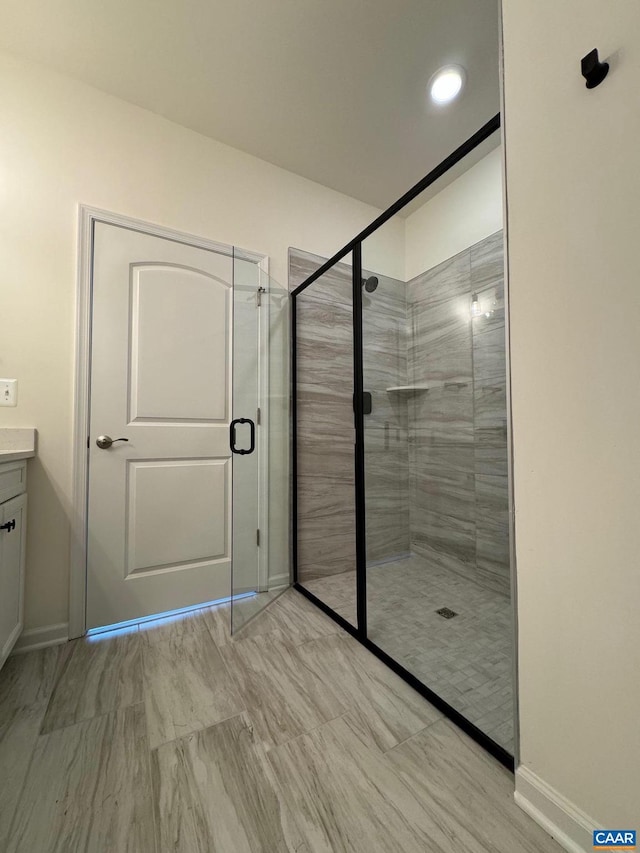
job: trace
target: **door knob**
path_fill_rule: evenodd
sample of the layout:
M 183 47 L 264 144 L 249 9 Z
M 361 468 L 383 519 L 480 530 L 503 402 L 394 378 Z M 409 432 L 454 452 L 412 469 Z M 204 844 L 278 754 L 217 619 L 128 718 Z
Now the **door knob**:
M 128 442 L 129 438 L 121 438 L 113 439 L 107 435 L 100 435 L 96 441 L 96 445 L 101 449 L 109 449 L 112 445 L 114 443 L 118 441 Z

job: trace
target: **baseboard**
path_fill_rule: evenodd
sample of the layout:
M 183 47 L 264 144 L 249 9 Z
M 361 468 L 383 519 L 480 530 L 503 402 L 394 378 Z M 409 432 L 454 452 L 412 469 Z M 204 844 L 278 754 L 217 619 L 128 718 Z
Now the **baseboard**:
M 26 630 L 22 632 L 13 649 L 12 655 L 23 653 L 47 647 L 64 643 L 68 641 L 68 623 L 60 623 Z
M 2 667 L 9 656 L 10 656 L 22 630 L 22 626 L 19 622 L 15 627 L 10 636 L 8 637 L 6 642 L 0 651 L 0 669 Z
M 274 575 L 269 576 L 269 590 L 271 590 L 282 587 L 289 586 L 291 583 L 291 579 L 289 571 Z
M 515 771 L 515 801 L 526 813 L 546 831 L 569 853 L 590 853 L 593 849 L 593 831 L 599 826 L 576 806 L 527 768 L 521 765 Z

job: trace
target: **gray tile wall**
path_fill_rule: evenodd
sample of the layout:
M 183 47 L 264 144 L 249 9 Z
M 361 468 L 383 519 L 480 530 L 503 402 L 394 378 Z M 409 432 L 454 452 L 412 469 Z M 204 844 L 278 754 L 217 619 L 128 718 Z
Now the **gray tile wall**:
M 402 281 L 376 274 L 379 280 L 377 289 L 372 293 L 363 292 L 363 373 L 364 389 L 372 394 L 372 412 L 364 418 L 365 432 L 367 551 L 367 563 L 372 564 L 403 557 L 410 553 L 408 414 L 405 399 L 386 389 L 406 384 L 407 368 L 406 286 Z M 364 278 L 374 273 L 368 270 L 363 272 Z
M 429 557 L 439 565 L 466 576 L 488 588 L 509 594 L 505 327 L 504 323 L 503 240 L 501 231 L 415 278 L 407 284 L 407 311 L 409 331 L 408 366 L 409 383 L 429 389 L 414 392 L 408 400 L 411 542 L 412 549 Z M 472 319 L 470 308 L 473 293 L 478 295 L 483 314 Z
M 298 491 L 298 574 L 301 582 L 355 569 L 353 421 L 353 376 L 351 267 L 340 263 L 297 299 L 297 339 L 299 468 Z M 410 553 L 407 418 L 406 408 L 385 389 L 405 381 L 407 369 L 405 283 L 380 275 L 377 291 L 363 296 L 365 369 L 363 382 L 373 399 L 372 413 L 365 418 L 367 459 L 367 535 L 369 560 L 377 562 Z M 289 258 L 289 282 L 291 290 L 307 278 L 325 259 L 291 248 Z
M 363 297 L 364 389 L 372 393 L 372 413 L 365 418 L 367 526 L 367 560 L 369 564 L 396 559 L 416 550 L 437 564 L 499 592 L 509 594 L 506 411 L 506 379 L 502 232 L 497 233 L 406 283 L 379 275 L 378 290 Z M 355 569 L 352 383 L 351 267 L 340 263 L 298 298 L 299 578 L 308 580 Z M 290 289 L 296 287 L 325 259 L 292 248 L 290 252 Z M 484 313 L 472 319 L 470 309 L 472 294 L 477 293 Z M 388 391 L 395 386 L 411 386 L 412 391 Z
M 353 374 L 351 270 L 341 263 L 310 287 L 297 301 L 297 385 L 298 475 L 298 579 L 302 581 L 355 570 L 355 533 L 352 378 Z M 322 259 L 292 250 L 290 254 L 290 287 L 294 288 L 319 266 Z

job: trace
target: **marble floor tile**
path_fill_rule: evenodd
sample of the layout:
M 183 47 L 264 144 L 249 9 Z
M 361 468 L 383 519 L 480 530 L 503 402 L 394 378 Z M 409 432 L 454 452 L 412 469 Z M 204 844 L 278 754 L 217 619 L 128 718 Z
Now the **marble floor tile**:
M 154 828 L 148 753 L 143 706 L 139 704 L 59 729 L 39 738 L 12 826 L 7 853 L 105 853 L 112 850 L 121 853 L 155 853 Z
M 331 576 L 301 581 L 303 587 L 333 609 L 337 614 L 341 616 L 352 626 L 357 626 L 356 591 L 356 575 L 354 570 Z
M 333 634 L 343 634 L 342 629 L 329 617 L 321 611 L 300 593 L 292 589 L 285 593 L 275 602 L 270 615 L 277 620 L 279 628 L 284 637 L 295 645 L 299 645 L 310 640 Z
M 308 642 L 298 649 L 304 664 L 320 678 L 330 683 L 342 702 L 351 709 L 350 715 L 354 720 L 355 726 L 365 739 L 372 742 L 383 752 L 441 718 L 441 714 L 379 660 L 365 649 L 353 638 L 341 634 Z
M 319 598 L 330 607 L 334 609 L 342 603 L 346 601 L 355 601 L 357 587 L 357 583 L 355 570 L 344 572 L 332 576 L 304 581 L 304 588 Z
M 139 624 L 139 636 L 142 647 L 208 630 L 210 626 L 207 616 L 208 607 L 153 620 Z
M 0 723 L 0 849 L 12 853 L 236 853 L 295 851 L 299 853 L 415 853 L 555 853 L 557 847 L 513 802 L 513 777 L 351 638 L 293 589 L 246 626 L 253 627 L 268 613 L 266 633 L 232 640 L 222 621 L 212 630 L 209 609 L 151 633 L 118 647 L 89 644 L 98 672 L 92 680 L 90 653 L 75 660 L 76 675 L 63 648 L 57 673 L 74 690 L 83 670 L 93 701 L 81 707 L 69 701 L 67 717 L 91 710 L 96 715 L 36 736 L 52 682 L 49 655 L 13 657 L 5 674 Z M 476 586 L 474 596 L 467 580 L 432 566 L 426 576 L 424 560 L 413 558 L 368 570 L 371 630 L 385 628 L 390 654 L 399 640 L 417 669 L 446 684 L 469 718 L 483 722 L 501 743 L 510 738 L 511 666 L 504 617 L 510 613 L 507 599 Z M 126 675 L 127 647 L 137 650 L 139 669 L 145 669 L 145 700 L 156 687 L 155 706 L 141 702 L 109 710 L 103 695 L 107 652 L 115 675 L 110 687 L 119 703 L 130 695 Z M 439 603 L 452 604 L 460 615 L 448 622 L 432 612 Z M 147 712 L 158 744 L 153 750 L 148 737 Z M 338 577 L 344 596 L 353 577 Z M 225 708 L 223 695 L 238 697 Z M 217 650 L 212 635 L 224 640 Z
M 358 623 L 356 601 L 346 602 L 337 605 L 333 608 L 337 614 L 347 621 L 352 626 L 356 627 Z
M 245 619 L 235 619 L 232 634 L 232 608 L 249 601 L 249 599 L 245 599 L 241 602 L 227 603 L 210 607 L 203 611 L 204 618 L 215 643 L 219 647 L 237 640 L 263 636 L 281 628 L 281 622 L 273 614 L 273 601 L 263 608 L 260 600 L 262 594 L 256 594 L 256 613 Z M 243 616 L 247 615 L 245 610 Z
M 517 806 L 513 798 L 513 777 L 479 746 L 449 721 L 443 719 L 409 739 L 387 753 L 386 757 L 397 773 L 423 802 L 432 804 L 432 808 L 441 815 L 443 824 L 451 834 L 461 841 L 458 849 L 478 853 L 560 853 L 561 848 Z
M 39 702 L 29 706 L 0 707 L 0 850 L 7 851 L 10 825 L 13 817 L 36 743 L 47 703 Z
M 151 760 L 159 851 L 174 851 L 178 853 L 282 853 L 307 850 L 298 831 L 296 824 L 277 787 L 263 748 L 255 735 L 251 721 L 246 714 L 240 714 L 216 725 L 160 747 L 152 753 Z
M 513 752 L 513 673 L 512 656 L 513 634 L 510 599 L 502 591 L 482 586 L 446 565 L 441 565 L 434 551 L 422 551 L 408 558 L 367 567 L 368 636 L 372 641 L 507 750 Z M 355 577 L 352 573 L 332 578 L 324 578 L 304 585 L 346 619 L 355 616 Z M 436 611 L 442 607 L 453 609 L 458 615 L 451 620 L 443 619 Z
M 61 646 L 55 646 L 9 657 L 0 673 L 0 850 L 7 850 L 9 829 L 28 769 L 54 683 Z
M 66 646 L 55 646 L 9 657 L 0 672 L 0 709 L 31 705 L 43 701 L 48 702 L 55 680 L 59 654 Z
M 268 643 L 261 642 L 261 638 L 243 640 L 221 647 L 221 653 L 228 668 L 239 687 L 244 707 L 247 711 L 263 744 L 268 748 L 284 743 L 344 713 L 348 708 L 341 702 L 330 684 L 325 682 L 305 666 L 297 648 L 289 643 L 283 634 L 278 638 L 270 634 Z
M 288 585 L 267 590 L 244 597 L 236 597 L 233 601 L 231 607 L 231 630 L 234 637 L 247 636 L 245 637 L 262 635 L 269 630 L 270 615 L 267 615 L 271 606 L 280 596 L 286 592 L 289 587 Z M 262 614 L 266 615 L 264 620 L 259 618 Z
M 441 853 L 463 849 L 450 843 L 438 825 L 408 786 L 404 784 L 380 752 L 364 744 L 354 731 L 348 714 L 268 753 L 281 787 L 310 850 L 316 853 L 368 853 L 372 851 L 401 851 L 405 853 Z
M 102 635 L 72 641 L 60 647 L 55 684 L 43 723 L 42 732 L 46 733 L 101 714 L 141 702 L 142 694 L 141 643 L 136 631 L 116 636 Z
M 201 631 L 147 644 L 143 650 L 144 700 L 147 716 L 150 747 L 154 748 L 161 744 L 210 726 L 240 712 L 244 707 L 234 683 L 225 666 L 219 651 L 209 631 Z

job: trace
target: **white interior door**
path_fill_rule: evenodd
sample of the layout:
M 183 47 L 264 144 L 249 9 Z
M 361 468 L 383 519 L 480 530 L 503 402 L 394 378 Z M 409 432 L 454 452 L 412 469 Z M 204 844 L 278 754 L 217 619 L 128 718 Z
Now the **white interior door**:
M 87 570 L 87 628 L 103 626 L 219 599 L 230 594 L 232 468 L 229 439 L 232 404 L 232 289 L 233 257 L 97 221 L 94 232 Z M 97 446 L 100 435 L 115 439 L 110 448 Z M 257 504 L 254 518 L 246 518 L 247 530 L 257 529 Z

